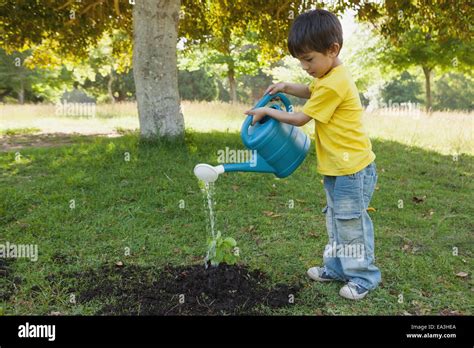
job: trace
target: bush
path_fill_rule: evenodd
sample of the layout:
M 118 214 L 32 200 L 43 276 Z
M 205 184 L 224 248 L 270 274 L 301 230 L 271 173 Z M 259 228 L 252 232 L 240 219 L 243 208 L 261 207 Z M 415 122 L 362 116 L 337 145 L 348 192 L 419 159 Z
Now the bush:
M 422 103 L 423 101 L 420 97 L 423 92 L 421 84 L 416 78 L 406 71 L 401 74 L 399 78 L 393 80 L 385 84 L 381 91 L 381 95 L 383 102 L 387 104 L 400 103 L 405 103 L 409 102 L 414 103 Z
M 186 100 L 211 101 L 215 100 L 218 95 L 218 90 L 217 85 L 215 81 L 212 77 L 208 76 L 204 69 L 200 69 L 195 71 L 191 71 L 183 70 L 178 72 L 178 78 L 179 92 L 181 99 Z
M 433 108 L 437 110 L 443 110 L 447 109 L 452 110 L 464 110 L 471 111 L 473 110 L 474 90 L 472 80 L 462 74 L 450 73 L 441 76 L 441 78 L 436 82 L 433 97 L 434 103 Z

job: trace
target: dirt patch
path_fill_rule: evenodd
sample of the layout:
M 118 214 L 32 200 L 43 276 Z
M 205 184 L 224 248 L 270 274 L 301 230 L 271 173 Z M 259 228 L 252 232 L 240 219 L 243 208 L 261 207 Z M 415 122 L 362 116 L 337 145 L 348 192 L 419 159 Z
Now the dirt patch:
M 222 265 L 205 269 L 203 265 L 176 267 L 168 266 L 161 270 L 130 265 L 121 267 L 113 266 L 104 266 L 95 270 L 90 270 L 80 273 L 70 274 L 67 278 L 75 279 L 77 286 L 67 290 L 76 292 L 77 303 L 86 303 L 92 301 L 105 304 L 96 314 L 103 315 L 257 315 L 262 306 L 277 308 L 285 306 L 291 306 L 300 286 L 280 284 L 269 286 L 270 281 L 264 273 L 236 265 L 232 266 Z
M 113 131 L 112 133 L 102 134 L 94 133 L 85 135 L 77 133 L 49 133 L 33 134 L 11 135 L 4 135 L 0 136 L 0 152 L 14 151 L 17 150 L 30 147 L 52 147 L 68 145 L 77 143 L 79 139 L 82 141 L 90 141 L 94 137 L 117 137 L 122 135 Z

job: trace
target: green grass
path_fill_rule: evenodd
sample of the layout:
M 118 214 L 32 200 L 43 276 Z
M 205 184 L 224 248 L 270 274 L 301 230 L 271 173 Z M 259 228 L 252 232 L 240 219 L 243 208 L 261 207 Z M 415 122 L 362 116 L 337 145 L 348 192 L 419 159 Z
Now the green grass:
M 9 136 L 23 135 L 27 135 L 37 133 L 41 131 L 41 129 L 33 127 L 29 128 L 16 128 L 0 129 L 0 136 L 4 135 Z
M 299 315 L 328 314 L 437 314 L 448 311 L 466 314 L 473 314 L 472 255 L 473 210 L 473 157 L 461 154 L 458 159 L 389 141 L 373 140 L 379 174 L 378 188 L 371 203 L 377 212 L 371 212 L 375 227 L 377 265 L 381 268 L 383 281 L 380 287 L 361 302 L 350 302 L 338 296 L 339 284 L 319 284 L 305 280 L 307 267 L 320 264 L 327 237 L 322 209 L 325 203 L 321 176 L 315 173 L 314 147 L 302 167 L 287 179 L 277 179 L 269 174 L 231 173 L 222 175 L 216 183 L 217 230 L 236 239 L 241 251 L 241 263 L 266 271 L 274 282 L 302 282 L 304 286 L 291 307 L 278 310 L 262 309 L 262 313 Z M 119 138 L 90 138 L 69 146 L 21 149 L 21 159 L 15 162 L 15 151 L 3 153 L 0 158 L 0 243 L 39 244 L 39 262 L 17 259 L 12 264 L 13 271 L 22 281 L 15 294 L 5 305 L 4 314 L 45 314 L 56 311 L 66 314 L 93 314 L 100 304 L 71 305 L 65 284 L 49 281 L 48 276 L 117 262 L 160 267 L 168 263 L 182 265 L 200 263 L 205 253 L 208 234 L 203 198 L 192 170 L 196 162 L 216 163 L 218 150 L 228 146 L 235 149 L 243 148 L 239 135 L 234 133 L 205 133 L 188 132 L 185 145 L 139 143 L 137 134 L 127 134 Z M 325 307 L 319 305 L 318 292 L 324 294 Z M 413 196 L 426 197 L 420 204 L 413 201 Z M 126 247 L 131 249 L 131 256 L 123 256 Z M 281 216 L 271 217 L 263 211 L 270 211 Z M 468 277 L 455 276 L 460 272 L 469 272 Z M 70 209 L 70 200 L 75 200 L 76 209 Z M 294 201 L 294 209 L 288 207 L 289 199 Z M 458 248 L 458 256 L 453 256 L 453 246 Z M 68 262 L 58 263 L 57 258 L 66 258 Z M 130 161 L 125 161 L 125 152 L 130 153 Z M 180 200 L 185 200 L 185 209 L 180 208 Z M 397 208 L 400 198 L 405 207 Z M 401 293 L 404 303 L 398 302 Z

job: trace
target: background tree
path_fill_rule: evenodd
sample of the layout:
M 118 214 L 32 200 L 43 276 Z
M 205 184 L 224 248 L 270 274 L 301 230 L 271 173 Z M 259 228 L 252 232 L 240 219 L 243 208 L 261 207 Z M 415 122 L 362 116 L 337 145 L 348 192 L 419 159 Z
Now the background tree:
M 409 68 L 413 66 L 418 66 L 422 69 L 425 79 L 425 104 L 428 111 L 432 108 L 432 79 L 433 71 L 437 68 L 441 69 L 449 67 L 453 70 L 457 70 L 458 61 L 457 56 L 463 56 L 467 45 L 456 39 L 451 39 L 441 42 L 432 39 L 431 35 L 423 32 L 421 28 L 414 25 L 412 30 L 399 34 L 397 41 L 391 40 L 386 40 L 381 60 L 384 64 L 395 66 L 400 70 Z M 467 62 L 462 64 L 471 64 Z
M 21 53 L 19 52 L 13 52 L 9 56 L 5 51 L 1 50 L 0 53 L 0 99 L 10 94 L 16 94 L 18 98 L 18 102 L 22 105 L 25 101 L 25 91 L 31 89 L 31 83 L 35 78 L 36 72 L 26 67 L 24 63 L 26 59 L 31 53 L 27 51 Z
M 434 108 L 438 110 L 443 110 L 447 109 L 452 110 L 464 110 L 470 112 L 474 111 L 474 79 L 469 75 L 457 73 L 448 73 L 441 76 L 436 83 L 436 88 L 434 92 Z
M 0 101 L 13 101 L 16 99 L 18 103 L 31 102 L 54 101 L 58 100 L 63 91 L 71 87 L 73 83 L 72 73 L 62 65 L 40 68 L 31 63 L 31 50 L 20 52 L 14 51 L 8 54 L 2 49 L 0 49 Z
M 136 95 L 139 115 L 141 135 L 146 138 L 182 138 L 184 134 L 184 119 L 180 109 L 180 102 L 178 89 L 177 66 L 177 45 L 180 1 L 176 0 L 163 1 L 157 0 L 145 0 L 136 2 L 133 12 L 134 39 L 133 46 L 133 70 L 136 89 Z
M 384 50 L 385 61 L 404 69 L 414 65 L 421 66 L 425 77 L 426 109 L 430 110 L 432 105 L 431 90 L 431 77 L 433 68 L 451 66 L 454 70 L 463 67 L 464 71 L 468 71 L 473 64 L 473 48 L 470 36 L 473 13 L 470 2 L 466 0 L 457 1 L 455 7 L 450 1 L 438 0 L 433 1 L 423 0 L 415 2 L 403 0 L 384 1 L 380 3 L 357 0 L 353 0 L 346 2 L 338 1 L 334 6 L 334 10 L 342 11 L 348 7 L 356 10 L 358 19 L 371 23 L 374 29 L 386 39 Z
M 180 36 L 185 39 L 185 47 L 189 49 L 197 45 L 201 48 L 206 47 L 217 53 L 213 55 L 216 63 L 225 63 L 230 95 L 233 102 L 237 101 L 237 84 L 236 77 L 243 75 L 255 75 L 259 69 L 282 58 L 286 52 L 286 45 L 287 35 L 292 22 L 297 15 L 309 8 L 312 2 L 299 0 L 276 3 L 263 0 L 237 0 L 233 1 L 225 0 L 183 0 L 182 11 L 182 21 L 180 25 Z
M 179 90 L 181 99 L 187 100 L 212 101 L 218 99 L 218 85 L 214 78 L 210 76 L 205 69 L 200 69 L 192 71 L 183 70 L 178 72 Z
M 404 71 L 399 77 L 388 82 L 383 88 L 381 92 L 383 100 L 386 104 L 395 103 L 418 103 L 422 100 L 418 98 L 421 93 L 421 87 L 415 76 L 413 76 L 408 72 Z

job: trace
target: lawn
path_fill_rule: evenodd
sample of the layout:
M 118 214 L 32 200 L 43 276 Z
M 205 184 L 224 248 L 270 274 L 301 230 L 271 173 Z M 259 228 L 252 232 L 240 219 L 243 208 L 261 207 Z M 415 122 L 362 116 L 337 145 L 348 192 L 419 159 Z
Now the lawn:
M 180 266 L 202 264 L 209 232 L 203 196 L 192 170 L 196 162 L 215 163 L 218 150 L 227 146 L 234 149 L 244 148 L 236 132 L 202 132 L 187 130 L 185 144 L 164 144 L 140 143 L 136 133 L 129 133 L 117 138 L 77 137 L 73 143 L 46 147 L 24 147 L 19 158 L 15 151 L 0 153 L 0 243 L 38 244 L 39 258 L 36 263 L 25 259 L 9 260 L 3 267 L 4 277 L 0 279 L 0 301 L 4 301 L 0 314 L 93 314 L 99 311 L 104 302 L 74 300 L 78 290 L 90 285 L 91 279 L 72 276 L 86 270 L 97 270 L 105 266 L 132 270 L 155 280 L 165 265 Z M 464 153 L 455 157 L 389 140 L 372 139 L 380 180 L 371 205 L 375 210 L 370 213 L 375 224 L 377 265 L 381 268 L 383 283 L 363 301 L 351 302 L 337 295 L 341 284 L 317 284 L 306 279 L 306 268 L 321 263 L 326 237 L 323 209 L 325 201 L 321 177 L 315 171 L 314 146 L 304 164 L 290 177 L 280 180 L 269 174 L 229 173 L 221 176 L 215 186 L 217 230 L 236 239 L 240 248 L 240 264 L 266 273 L 272 284 L 298 284 L 302 287 L 294 296 L 294 303 L 281 308 L 259 307 L 258 312 L 264 314 L 316 315 L 473 314 L 473 214 L 474 210 L 473 157 Z M 120 296 L 109 296 L 107 303 L 121 301 Z M 135 288 L 145 287 L 147 283 L 136 281 Z

